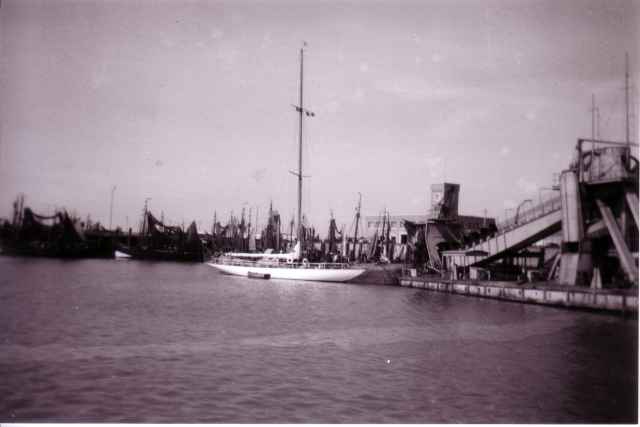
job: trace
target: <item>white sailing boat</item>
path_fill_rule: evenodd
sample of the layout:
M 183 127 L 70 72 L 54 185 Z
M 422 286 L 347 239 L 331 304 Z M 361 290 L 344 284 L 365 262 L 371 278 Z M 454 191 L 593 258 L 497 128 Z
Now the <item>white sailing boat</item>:
M 303 75 L 304 47 L 300 51 L 300 76 L 299 105 L 294 107 L 299 114 L 299 141 L 298 172 L 291 172 L 298 177 L 298 212 L 297 243 L 292 252 L 282 254 L 266 252 L 262 253 L 228 253 L 207 263 L 218 270 L 228 274 L 259 278 L 270 278 L 313 281 L 344 282 L 356 278 L 366 270 L 361 268 L 353 268 L 349 263 L 311 263 L 301 257 L 302 225 L 302 181 L 303 177 L 302 170 L 302 130 L 304 116 L 314 116 L 313 112 L 305 109 L 303 105 Z

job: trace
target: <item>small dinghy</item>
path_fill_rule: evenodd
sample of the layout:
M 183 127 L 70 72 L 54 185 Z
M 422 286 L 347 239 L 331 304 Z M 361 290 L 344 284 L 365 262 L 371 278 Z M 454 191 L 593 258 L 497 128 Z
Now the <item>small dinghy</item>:
M 258 272 L 248 271 L 247 273 L 247 277 L 251 278 L 262 279 L 270 279 L 271 275 L 268 273 L 262 273 Z

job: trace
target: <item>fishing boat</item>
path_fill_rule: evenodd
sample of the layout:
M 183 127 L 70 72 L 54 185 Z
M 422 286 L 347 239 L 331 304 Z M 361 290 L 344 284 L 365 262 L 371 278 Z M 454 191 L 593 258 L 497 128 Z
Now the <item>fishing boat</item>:
M 148 209 L 145 200 L 145 205 L 141 230 L 136 243 L 132 245 L 118 244 L 113 254 L 115 259 L 127 259 L 163 261 L 204 262 L 204 248 L 197 231 L 195 221 L 185 230 L 179 226 L 170 226 L 157 219 Z
M 268 252 L 260 253 L 228 253 L 207 263 L 210 266 L 224 273 L 249 277 L 258 277 L 280 279 L 311 281 L 344 282 L 352 280 L 364 272 L 363 268 L 354 268 L 350 263 L 311 263 L 302 257 L 301 243 L 303 235 L 302 220 L 302 132 L 304 116 L 313 117 L 314 113 L 304 108 L 303 103 L 303 84 L 304 46 L 300 51 L 300 72 L 299 105 L 293 105 L 299 116 L 299 141 L 298 172 L 290 172 L 298 177 L 297 239 L 297 243 L 292 251 L 287 253 L 272 253 Z
M 386 222 L 386 245 L 384 249 L 381 249 L 382 243 L 379 238 L 377 229 L 371 241 L 371 246 L 367 259 L 372 260 L 369 262 L 363 262 L 363 254 L 357 250 L 358 240 L 358 229 L 360 217 L 361 205 L 361 194 L 359 193 L 359 201 L 356 209 L 355 222 L 355 232 L 353 242 L 353 248 L 349 249 L 347 247 L 346 235 L 344 235 L 345 241 L 343 244 L 343 249 L 347 255 L 349 260 L 355 260 L 354 268 L 362 268 L 364 273 L 351 280 L 352 283 L 362 283 L 380 285 L 398 285 L 401 273 L 404 266 L 402 264 L 390 263 L 386 254 L 391 252 L 388 248 L 389 234 L 390 228 L 388 219 Z M 385 236 L 385 222 L 383 217 L 383 231 L 380 235 Z
M 2 223 L 0 227 L 0 253 L 6 255 L 63 258 L 106 258 L 111 256 L 117 235 L 99 226 L 95 227 L 90 227 L 63 209 L 57 211 L 52 215 L 39 215 L 30 208 L 24 206 L 24 196 L 20 195 L 14 203 L 13 220 Z

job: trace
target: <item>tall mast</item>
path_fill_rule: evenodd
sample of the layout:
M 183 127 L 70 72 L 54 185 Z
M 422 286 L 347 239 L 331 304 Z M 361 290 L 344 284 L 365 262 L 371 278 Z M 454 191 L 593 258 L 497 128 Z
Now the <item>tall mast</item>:
M 289 237 L 291 246 L 293 246 L 293 231 L 295 223 L 295 218 L 292 213 L 292 215 L 290 223 L 290 230 Z
M 256 234 L 260 233 L 261 234 L 259 226 L 258 218 L 259 206 L 256 206 L 256 215 L 255 230 Z M 262 238 L 261 241 L 262 243 Z
M 305 114 L 312 117 L 316 114 L 304 108 L 303 101 L 303 80 L 304 58 L 304 47 L 306 47 L 306 42 L 304 42 L 303 46 L 300 50 L 300 75 L 299 98 L 299 105 L 295 106 L 294 107 L 299 114 L 299 141 L 298 172 L 290 172 L 298 177 L 298 192 L 297 233 L 297 239 L 302 244 L 303 233 L 302 232 L 302 182 L 303 178 L 302 169 L 302 146 L 303 124 L 303 118 Z
M 303 71 L 304 51 L 304 47 L 300 49 L 300 74 L 299 97 L 299 145 L 298 168 L 298 193 L 297 230 L 297 237 L 298 241 L 302 246 L 302 178 L 302 143 L 303 121 Z
M 382 252 L 384 249 L 385 228 L 386 226 L 385 221 L 386 223 L 386 206 L 385 209 L 383 212 L 383 218 L 381 236 L 381 241 L 380 239 L 381 246 L 380 250 L 382 254 Z
M 145 198 L 144 207 L 143 222 L 142 227 L 142 231 L 143 237 L 148 231 L 148 223 L 147 219 L 148 215 L 148 201 L 152 199 L 150 198 Z
M 390 240 L 389 242 L 390 236 L 390 215 L 388 211 L 386 213 L 387 220 L 386 223 L 387 223 L 387 227 L 385 239 L 385 250 L 387 258 L 390 260 L 392 259 L 392 254 L 390 254 Z
M 357 193 L 359 194 L 359 200 L 357 209 L 356 214 L 356 220 L 354 238 L 354 261 L 356 257 L 357 244 L 358 230 L 359 221 L 360 217 L 361 203 L 361 193 Z

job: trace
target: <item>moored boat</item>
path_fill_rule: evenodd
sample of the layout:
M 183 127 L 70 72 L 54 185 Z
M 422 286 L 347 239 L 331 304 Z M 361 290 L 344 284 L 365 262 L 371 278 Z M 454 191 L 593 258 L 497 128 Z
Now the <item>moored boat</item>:
M 252 262 L 246 264 L 236 261 L 232 262 L 221 262 L 209 263 L 207 264 L 225 273 L 235 275 L 253 277 L 309 281 L 338 282 L 345 282 L 354 279 L 366 270 L 360 269 L 351 268 L 347 265 L 342 266 L 334 264 L 316 263 L 297 263 L 285 265 L 265 265 L 261 266 Z
M 298 243 L 292 252 L 283 254 L 263 253 L 230 253 L 214 259 L 206 264 L 222 272 L 227 274 L 251 277 L 255 275 L 269 275 L 270 278 L 309 281 L 344 282 L 354 279 L 365 272 L 365 268 L 355 268 L 349 263 L 311 263 L 304 259 L 300 262 L 300 244 Z
M 164 261 L 200 262 L 204 261 L 204 247 L 198 235 L 195 221 L 185 230 L 179 226 L 170 226 L 157 219 L 148 209 L 145 203 L 141 233 L 135 245 L 119 244 L 113 254 L 116 259 L 130 258 L 141 260 Z
M 0 224 L 0 252 L 4 255 L 46 257 L 75 259 L 84 258 L 106 258 L 111 256 L 117 234 L 100 227 L 90 227 L 63 209 L 57 211 L 52 215 L 40 215 L 36 213 L 29 207 L 24 207 L 24 196 L 20 195 L 14 203 L 13 221 Z
M 303 103 L 303 69 L 304 49 L 300 49 L 300 92 L 299 105 L 294 107 L 299 115 L 299 155 L 298 172 L 291 172 L 298 177 L 298 206 L 297 243 L 292 252 L 282 254 L 264 253 L 229 253 L 206 263 L 224 273 L 248 277 L 250 275 L 267 275 L 271 278 L 310 281 L 345 282 L 355 278 L 363 273 L 365 269 L 353 268 L 349 263 L 310 263 L 301 256 L 302 228 L 302 181 L 303 177 L 302 170 L 302 125 L 304 116 L 313 117 L 314 113 L 304 108 Z

